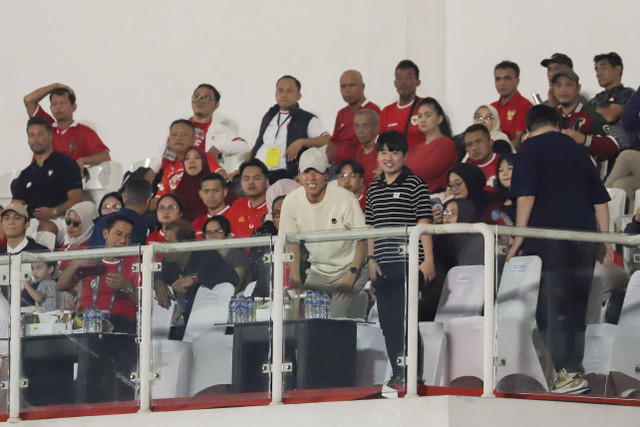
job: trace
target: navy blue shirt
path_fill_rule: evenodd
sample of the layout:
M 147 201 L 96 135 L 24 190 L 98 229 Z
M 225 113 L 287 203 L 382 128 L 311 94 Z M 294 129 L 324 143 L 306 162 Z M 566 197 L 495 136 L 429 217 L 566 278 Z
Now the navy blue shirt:
M 528 224 L 529 227 L 553 228 L 572 230 L 597 231 L 594 205 L 608 202 L 610 198 L 597 170 L 583 146 L 576 143 L 571 137 L 555 131 L 551 131 L 526 139 L 520 146 L 514 166 L 511 184 L 511 192 L 515 197 L 526 196 L 536 196 Z
M 87 248 L 104 247 L 105 241 L 103 233 L 107 220 L 114 215 L 121 215 L 131 220 L 133 224 L 133 233 L 131 241 L 131 245 L 145 245 L 148 229 L 143 216 L 132 210 L 125 207 L 119 211 L 108 214 L 101 217 L 96 220 L 93 231 L 87 243 Z

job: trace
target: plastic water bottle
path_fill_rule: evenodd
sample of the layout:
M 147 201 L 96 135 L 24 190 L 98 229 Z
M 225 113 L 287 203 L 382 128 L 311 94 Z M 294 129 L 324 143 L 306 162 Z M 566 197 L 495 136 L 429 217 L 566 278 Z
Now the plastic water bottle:
M 87 307 L 85 310 L 83 317 L 83 323 L 85 332 L 90 333 L 91 333 L 95 332 L 95 328 L 94 311 L 93 307 Z
M 322 296 L 322 311 L 321 318 L 325 319 L 329 319 L 330 297 L 328 293 L 324 292 Z
M 320 293 L 316 293 L 314 297 L 312 308 L 312 317 L 313 319 L 317 319 L 321 317 L 322 303 L 322 297 Z
M 237 322 L 237 306 L 238 308 L 237 301 L 235 297 L 236 296 L 232 296 L 230 300 L 229 305 L 228 323 L 232 324 Z
M 251 297 L 247 297 L 246 299 L 247 313 L 247 317 L 246 322 L 251 322 L 255 321 L 255 307 L 253 299 Z
M 236 322 L 239 323 L 245 323 L 246 321 L 246 302 L 243 296 L 239 296 L 238 298 L 237 296 L 237 309 Z
M 94 308 L 94 332 L 98 333 L 102 333 L 103 330 L 102 325 L 103 316 L 102 315 L 102 311 L 98 308 Z
M 308 291 L 305 296 L 304 318 L 307 319 L 311 319 L 312 317 L 313 304 L 314 298 L 314 294 L 312 291 Z

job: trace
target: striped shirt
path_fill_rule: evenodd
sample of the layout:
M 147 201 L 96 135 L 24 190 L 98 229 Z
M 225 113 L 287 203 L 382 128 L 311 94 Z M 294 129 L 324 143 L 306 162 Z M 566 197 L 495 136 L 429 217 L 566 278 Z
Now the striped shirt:
M 432 219 L 432 207 L 427 184 L 405 167 L 399 176 L 391 184 L 387 184 L 383 175 L 380 179 L 373 182 L 369 188 L 367 194 L 365 213 L 366 224 L 376 228 L 398 226 L 415 226 L 420 219 Z M 408 233 L 406 237 L 392 238 L 379 238 L 374 241 L 374 256 L 377 264 L 407 262 L 407 255 L 399 253 L 398 248 L 408 243 Z M 424 257 L 422 245 L 420 247 L 420 262 Z

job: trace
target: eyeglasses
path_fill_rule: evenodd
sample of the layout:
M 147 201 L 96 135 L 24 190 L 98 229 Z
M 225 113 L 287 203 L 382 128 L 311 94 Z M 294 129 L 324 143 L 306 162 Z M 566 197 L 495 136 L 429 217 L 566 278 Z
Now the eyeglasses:
M 67 226 L 73 225 L 74 227 L 78 227 L 82 225 L 82 222 L 80 221 L 74 221 L 67 217 L 66 219 L 65 217 L 65 222 Z
M 359 177 L 359 174 L 355 173 L 345 173 L 343 174 L 338 174 L 337 179 L 341 181 L 343 180 L 352 179 Z
M 205 232 L 205 236 L 208 237 L 217 237 L 215 236 L 220 235 L 224 234 L 224 230 L 222 229 L 215 229 L 213 230 L 208 230 Z
M 463 181 L 457 181 L 455 182 L 451 182 L 448 184 L 448 188 L 453 189 L 457 189 L 461 188 L 464 183 Z
M 109 205 L 111 204 L 106 204 L 102 206 L 101 210 L 120 210 L 122 206 L 121 205 L 116 203 L 116 204 Z
M 495 117 L 491 114 L 487 114 L 486 116 L 479 115 L 481 114 L 477 114 L 473 116 L 475 120 L 486 121 L 493 120 L 494 118 Z
M 208 95 L 204 96 L 201 96 L 193 95 L 191 98 L 193 102 L 203 101 L 205 103 L 210 103 L 214 98 Z
M 454 211 L 444 210 L 442 213 L 443 216 L 457 216 L 458 212 L 456 211 Z
M 166 211 L 170 211 L 170 212 L 174 211 L 178 209 L 178 206 L 174 204 L 169 204 L 171 205 L 159 205 L 157 208 L 157 210 L 161 212 Z
M 274 210 L 272 213 L 272 217 L 275 218 L 279 218 L 281 213 L 282 212 L 278 210 Z

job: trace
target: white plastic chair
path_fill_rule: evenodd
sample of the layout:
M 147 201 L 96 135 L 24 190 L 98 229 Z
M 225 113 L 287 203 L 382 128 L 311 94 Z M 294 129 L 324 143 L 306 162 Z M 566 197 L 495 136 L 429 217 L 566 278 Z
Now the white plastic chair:
M 420 333 L 424 343 L 423 375 L 427 384 L 434 385 L 445 385 L 447 367 L 449 360 L 447 356 L 447 340 L 444 323 L 455 318 L 477 316 L 482 313 L 483 299 L 483 282 L 484 266 L 460 266 L 452 268 L 447 275 L 435 317 L 434 322 L 419 322 Z M 482 353 L 478 353 L 476 358 L 481 361 Z
M 169 309 L 163 308 L 154 299 L 152 310 L 152 326 L 153 348 L 152 370 L 160 373 L 160 378 L 152 382 L 151 389 L 152 399 L 158 399 L 188 396 L 190 390 L 192 357 L 191 343 L 168 339 L 172 315 L 176 304 L 173 300 Z
M 225 335 L 226 326 L 217 326 L 214 329 L 193 338 L 192 345 L 193 358 L 191 370 L 190 389 L 189 394 L 192 396 L 204 389 L 211 386 L 221 384 L 231 384 L 232 380 L 233 338 L 233 334 Z
M 19 171 L 14 171 L 0 175 L 0 205 L 5 206 L 9 204 L 13 198 L 10 187 L 13 180 L 19 175 Z
M 138 168 L 143 167 L 149 168 L 151 164 L 151 158 L 147 157 L 147 158 L 132 163 L 129 167 L 129 172 L 133 172 L 138 169 Z
M 356 376 L 356 386 L 360 387 L 383 384 L 387 376 L 387 371 L 391 369 L 387 354 L 384 336 L 378 323 L 374 324 L 368 323 L 357 323 L 357 353 Z
M 251 297 L 254 290 L 257 282 L 256 281 L 252 281 L 246 286 L 243 292 L 243 296 L 246 297 Z
M 624 190 L 616 188 L 608 188 L 607 190 L 611 199 L 608 203 L 609 209 L 610 223 L 609 232 L 621 232 L 621 221 L 622 217 L 625 213 L 626 198 L 626 193 Z
M 505 362 L 497 365 L 496 379 L 497 383 L 506 377 L 515 374 L 527 376 L 537 381 L 544 390 L 548 388 L 546 379 L 533 342 L 533 332 L 537 328 L 535 318 L 542 264 L 539 256 L 527 256 L 523 257 L 515 257 L 505 264 L 499 287 L 497 298 L 497 359 Z
M 585 355 L 583 363 L 586 373 L 607 374 L 612 371 L 621 372 L 640 381 L 640 271 L 633 274 L 629 282 L 618 325 L 604 323 L 587 325 L 585 340 Z
M 640 207 L 640 189 L 639 189 L 635 191 L 635 196 L 633 210 L 632 212 L 629 212 L 629 214 L 634 214 L 636 210 Z
M 108 161 L 87 168 L 89 179 L 85 179 L 84 186 L 85 200 L 90 200 L 97 204 L 104 195 L 110 192 L 117 191 L 121 184 L 123 176 L 123 168 L 120 163 L 113 161 Z
M 234 286 L 230 283 L 221 283 L 210 289 L 202 286 L 198 289 L 186 327 L 183 341 L 190 342 L 196 337 L 210 331 L 215 330 L 215 324 L 221 324 L 226 322 L 228 318 L 228 306 L 230 299 L 234 294 Z

